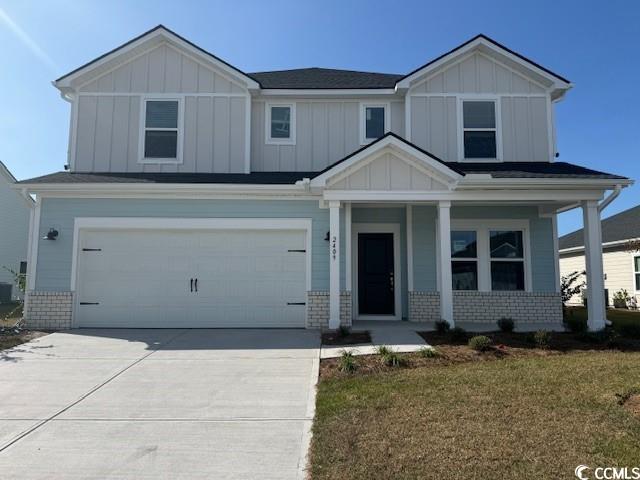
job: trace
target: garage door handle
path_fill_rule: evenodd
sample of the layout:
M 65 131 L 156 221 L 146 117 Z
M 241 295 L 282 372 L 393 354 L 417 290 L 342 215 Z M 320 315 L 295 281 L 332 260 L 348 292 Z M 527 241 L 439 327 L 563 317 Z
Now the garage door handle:
M 190 280 L 190 291 L 193 292 L 193 284 L 194 280 L 192 277 Z
M 195 292 L 198 292 L 198 280 L 196 277 L 195 282 Z
M 287 302 L 288 307 L 289 306 L 298 305 L 306 305 L 306 303 L 304 302 Z

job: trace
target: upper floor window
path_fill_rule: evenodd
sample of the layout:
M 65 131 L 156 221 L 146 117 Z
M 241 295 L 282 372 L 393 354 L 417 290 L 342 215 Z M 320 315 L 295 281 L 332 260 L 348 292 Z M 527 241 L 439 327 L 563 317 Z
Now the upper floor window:
M 267 103 L 266 108 L 266 142 L 269 144 L 295 144 L 295 104 L 273 104 Z
M 143 110 L 142 159 L 142 163 L 180 163 L 180 145 L 181 141 L 180 122 L 180 99 L 143 99 Z
M 462 100 L 463 151 L 464 159 L 498 159 L 498 137 L 496 106 L 496 102 L 492 100 Z
M 388 117 L 389 111 L 389 104 L 361 104 L 361 144 L 366 144 L 379 138 L 389 131 L 389 121 Z

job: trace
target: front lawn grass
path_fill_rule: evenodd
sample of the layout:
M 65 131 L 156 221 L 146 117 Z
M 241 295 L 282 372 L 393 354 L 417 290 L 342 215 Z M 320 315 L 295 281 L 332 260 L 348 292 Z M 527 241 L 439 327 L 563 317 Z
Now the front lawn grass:
M 406 369 L 390 369 L 369 374 L 331 375 L 321 378 L 318 390 L 310 463 L 312 479 L 414 478 L 457 479 L 572 478 L 575 467 L 580 464 L 592 466 L 637 466 L 640 462 L 640 419 L 633 415 L 633 410 L 620 405 L 618 395 L 640 386 L 640 353 L 608 350 L 594 351 L 586 350 L 497 360 L 442 363 L 441 358 L 421 360 L 434 363 Z

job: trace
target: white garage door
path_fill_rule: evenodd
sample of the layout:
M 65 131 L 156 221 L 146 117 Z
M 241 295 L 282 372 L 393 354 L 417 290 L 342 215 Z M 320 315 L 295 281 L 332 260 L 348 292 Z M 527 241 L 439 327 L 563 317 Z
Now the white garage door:
M 76 325 L 83 327 L 179 328 L 184 327 L 305 327 L 306 270 L 305 232 L 289 230 L 220 230 L 210 231 L 94 230 L 80 232 L 77 271 Z

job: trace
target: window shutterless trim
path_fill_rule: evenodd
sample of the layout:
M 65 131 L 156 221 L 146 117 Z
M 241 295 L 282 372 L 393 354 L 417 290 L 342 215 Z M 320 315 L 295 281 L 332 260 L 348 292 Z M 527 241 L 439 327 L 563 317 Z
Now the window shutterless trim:
M 265 143 L 271 145 L 296 145 L 296 102 L 265 102 Z M 286 107 L 290 108 L 290 134 L 289 138 L 271 138 L 271 125 L 272 107 Z
M 183 164 L 184 112 L 184 97 L 180 96 L 173 97 L 149 95 L 145 95 L 140 97 L 140 105 L 139 109 L 140 115 L 140 120 L 138 150 L 138 164 Z M 146 128 L 146 109 L 148 101 L 174 101 L 178 102 L 177 119 L 177 128 Z M 177 131 L 176 148 L 176 158 L 159 158 L 145 157 L 145 139 L 147 131 Z
M 465 95 L 457 96 L 457 124 L 458 156 L 460 162 L 486 162 L 490 161 L 499 162 L 503 162 L 502 133 L 501 110 L 501 98 L 496 95 L 469 96 Z M 496 149 L 496 158 L 466 158 L 464 150 L 464 133 L 467 131 L 495 131 Z M 493 102 L 495 109 L 495 128 L 464 128 L 464 112 L 463 106 L 464 102 Z
M 366 145 L 383 137 L 373 138 L 366 138 L 366 108 L 384 108 L 384 129 L 383 136 L 390 131 L 390 102 L 361 102 L 360 105 L 359 121 L 360 125 L 360 145 Z
M 523 261 L 524 267 L 524 292 L 533 292 L 532 277 L 530 235 L 530 229 L 529 220 L 525 219 L 451 219 L 451 231 L 476 231 L 477 239 L 478 281 L 478 291 L 492 291 L 491 264 L 492 261 Z M 523 231 L 523 258 L 499 259 L 492 259 L 490 249 L 490 232 L 495 230 L 518 231 Z

